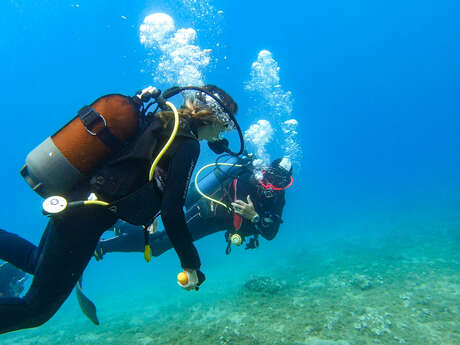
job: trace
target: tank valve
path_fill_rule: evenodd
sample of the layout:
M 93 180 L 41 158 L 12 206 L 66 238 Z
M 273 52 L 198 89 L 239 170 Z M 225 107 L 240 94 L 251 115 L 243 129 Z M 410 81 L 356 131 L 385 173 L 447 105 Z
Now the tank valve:
M 155 87 L 149 86 L 138 92 L 135 96 L 138 100 L 144 103 L 148 102 L 149 101 L 153 98 L 157 99 L 156 98 L 161 94 L 161 91 Z

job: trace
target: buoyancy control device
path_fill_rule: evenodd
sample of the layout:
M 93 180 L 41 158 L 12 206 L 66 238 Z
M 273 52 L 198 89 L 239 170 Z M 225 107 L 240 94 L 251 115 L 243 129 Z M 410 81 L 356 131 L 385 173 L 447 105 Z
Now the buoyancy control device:
M 240 150 L 236 153 L 226 149 L 229 154 L 236 156 L 240 155 L 244 150 L 244 141 L 241 129 L 234 115 L 237 109 L 236 103 L 225 102 L 225 92 L 212 85 L 206 85 L 202 87 L 193 86 L 179 87 L 171 87 L 163 92 L 155 87 L 150 86 L 138 92 L 132 97 L 116 94 L 110 94 L 99 98 L 89 106 L 83 107 L 73 119 L 56 133 L 49 137 L 29 153 L 26 159 L 26 163 L 20 172 L 28 184 L 41 196 L 45 198 L 56 195 L 65 195 L 78 183 L 88 177 L 114 154 L 121 150 L 125 144 L 137 134 L 140 124 L 148 117 L 152 118 L 158 109 L 166 110 L 174 108 L 168 99 L 184 91 L 194 91 L 208 95 L 219 105 L 232 121 L 235 126 L 240 138 Z M 158 155 L 152 164 L 149 175 L 151 181 L 157 163 L 176 135 L 179 122 L 176 117 L 175 128 L 168 142 Z M 147 111 L 152 104 L 157 104 L 156 110 L 147 114 Z

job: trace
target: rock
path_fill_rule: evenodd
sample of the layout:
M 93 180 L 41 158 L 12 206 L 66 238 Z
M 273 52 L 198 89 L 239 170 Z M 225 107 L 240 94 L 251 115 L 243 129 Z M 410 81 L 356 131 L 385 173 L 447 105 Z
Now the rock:
M 285 282 L 280 282 L 270 277 L 255 277 L 248 280 L 244 285 L 244 289 L 250 292 L 254 292 L 256 293 L 272 295 L 277 293 L 285 287 Z
M 371 289 L 373 286 L 371 280 L 368 276 L 363 275 L 355 274 L 352 279 L 351 281 L 351 285 L 356 288 L 358 288 L 363 291 Z

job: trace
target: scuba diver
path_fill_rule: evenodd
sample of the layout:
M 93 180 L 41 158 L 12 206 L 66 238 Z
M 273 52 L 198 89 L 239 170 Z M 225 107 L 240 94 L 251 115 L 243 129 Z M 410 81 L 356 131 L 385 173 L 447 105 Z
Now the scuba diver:
M 232 244 L 238 246 L 246 242 L 245 249 L 256 249 L 259 245 L 258 235 L 268 240 L 272 240 L 276 235 L 282 222 L 282 213 L 285 203 L 285 190 L 292 185 L 292 167 L 289 158 L 275 159 L 268 168 L 259 173 L 252 165 L 253 157 L 249 156 L 235 157 L 228 156 L 224 164 L 220 156 L 215 164 L 210 164 L 206 167 L 215 166 L 213 171 L 208 174 L 198 183 L 198 175 L 195 184 L 191 184 L 185 205 L 185 214 L 188 228 L 194 241 L 225 229 L 226 255 L 230 254 Z M 113 252 L 144 252 L 144 235 L 142 229 L 125 222 L 119 222 L 114 228 L 115 237 L 105 240 L 100 240 L 94 254 L 96 260 L 101 260 L 106 253 Z M 153 223 L 149 230 L 149 242 L 153 256 L 157 257 L 173 247 L 165 231 L 156 231 L 157 223 Z
M 27 278 L 24 272 L 18 269 L 10 263 L 4 263 L 0 265 L 0 296 L 7 297 L 11 297 L 20 295 L 25 289 L 24 284 L 26 282 Z
M 91 258 L 101 235 L 115 224 L 118 219 L 146 228 L 160 212 L 168 236 L 179 258 L 183 271 L 178 277 L 179 286 L 187 290 L 197 290 L 206 278 L 200 270 L 201 262 L 187 226 L 183 209 L 189 181 L 200 152 L 200 139 L 215 143 L 209 147 L 237 155 L 244 151 L 243 135 L 235 117 L 237 105 L 225 91 L 213 85 L 199 87 L 173 87 L 163 92 L 150 86 L 131 97 L 118 94 L 106 95 L 80 110 L 75 118 L 29 153 L 21 173 L 32 189 L 47 199 L 43 203 L 43 213 L 51 217 L 38 246 L 3 230 L 0 251 L 0 259 L 7 261 L 24 271 L 34 275 L 31 285 L 24 297 L 0 297 L 0 333 L 39 326 L 49 320 L 68 297 Z M 232 152 L 220 137 L 221 132 L 238 129 L 241 147 L 238 153 Z M 177 110 L 168 99 L 180 93 L 186 93 L 185 103 Z M 146 113 L 152 104 L 158 104 L 153 112 Z M 149 249 L 146 245 L 144 256 L 149 260 Z

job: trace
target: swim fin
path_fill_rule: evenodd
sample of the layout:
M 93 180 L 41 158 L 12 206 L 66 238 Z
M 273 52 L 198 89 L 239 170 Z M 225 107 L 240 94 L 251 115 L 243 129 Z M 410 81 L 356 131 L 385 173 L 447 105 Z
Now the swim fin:
M 79 278 L 81 279 L 77 282 L 76 287 L 76 293 L 79 304 L 82 311 L 88 318 L 91 321 L 96 325 L 100 325 L 97 315 L 96 307 L 94 303 L 83 293 L 82 286 L 82 277 Z

